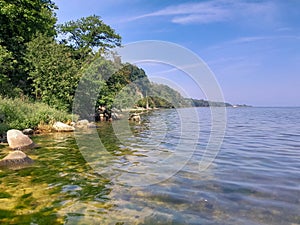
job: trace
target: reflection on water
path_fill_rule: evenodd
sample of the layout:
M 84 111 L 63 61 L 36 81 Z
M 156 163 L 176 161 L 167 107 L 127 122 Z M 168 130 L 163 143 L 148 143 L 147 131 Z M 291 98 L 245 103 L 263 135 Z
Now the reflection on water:
M 0 171 L 0 224 L 173 224 L 300 224 L 300 131 L 297 126 L 300 122 L 300 108 L 248 108 L 228 109 L 228 127 L 222 148 L 214 162 L 207 170 L 199 172 L 198 167 L 209 137 L 210 125 L 210 109 L 199 108 L 199 122 L 190 117 L 184 118 L 184 127 L 188 124 L 190 132 L 181 135 L 182 123 L 179 114 L 172 110 L 163 110 L 143 115 L 141 124 L 129 123 L 127 120 L 100 124 L 98 130 L 87 130 L 73 134 L 63 133 L 35 136 L 34 140 L 40 147 L 27 153 L 35 161 L 34 166 L 17 171 L 7 170 Z M 159 178 L 164 179 L 151 185 L 132 185 L 124 179 L 134 180 L 136 184 L 146 183 Z M 0 146 L 0 156 L 4 157 L 9 151 L 7 147 Z M 195 134 L 195 126 L 201 129 Z M 197 139 L 196 145 L 190 141 Z M 181 138 L 185 145 L 180 145 Z M 167 175 L 171 171 L 171 176 Z

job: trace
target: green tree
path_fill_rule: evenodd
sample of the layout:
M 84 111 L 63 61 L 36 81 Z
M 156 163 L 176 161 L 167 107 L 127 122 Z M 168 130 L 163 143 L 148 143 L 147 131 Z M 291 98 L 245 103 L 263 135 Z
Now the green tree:
M 117 71 L 110 77 L 108 78 L 107 82 L 107 87 L 110 92 L 110 100 L 108 104 L 118 108 L 127 107 L 133 107 L 137 102 L 141 98 L 145 96 L 149 88 L 150 83 L 144 70 L 132 64 L 126 63 Z
M 59 109 L 66 109 L 70 110 L 72 105 L 74 94 L 77 87 L 80 76 L 78 72 L 80 66 L 72 56 L 72 51 L 66 46 L 57 43 L 53 38 L 41 35 L 28 43 L 27 58 L 32 67 L 28 77 L 32 82 L 33 92 L 36 98 L 42 100 L 42 101 Z
M 0 0 L 0 36 L 1 46 L 5 47 L 12 55 L 15 64 L 13 70 L 7 70 L 6 75 L 14 86 L 18 86 L 24 89 L 27 84 L 27 77 L 26 75 L 28 70 L 26 61 L 23 59 L 26 51 L 26 44 L 34 38 L 37 32 L 38 32 L 52 36 L 56 33 L 54 27 L 56 20 L 53 11 L 55 7 L 54 3 L 50 0 Z
M 0 45 L 0 95 L 5 96 L 11 96 L 13 93 L 13 87 L 8 76 L 14 69 L 14 64 L 15 66 L 16 62 L 13 57 L 11 52 L 10 52 L 4 47 Z
M 74 49 L 78 51 L 79 57 L 83 58 L 95 49 L 101 49 L 102 52 L 107 50 L 121 45 L 121 36 L 117 34 L 111 27 L 103 22 L 99 16 L 93 15 L 92 16 L 84 17 L 78 20 L 74 21 L 70 21 L 58 26 L 58 29 L 61 36 L 61 42 L 66 44 L 70 46 Z
M 74 105 L 73 112 L 77 114 L 82 118 L 89 118 L 94 111 L 96 107 L 100 105 L 104 105 L 108 106 L 111 101 L 112 101 L 113 91 L 108 88 L 106 81 L 109 77 L 117 71 L 118 67 L 114 62 L 103 57 L 100 53 L 96 53 L 96 54 L 92 61 L 87 61 L 81 69 L 80 73 L 81 79 L 76 91 L 76 97 L 74 100 Z

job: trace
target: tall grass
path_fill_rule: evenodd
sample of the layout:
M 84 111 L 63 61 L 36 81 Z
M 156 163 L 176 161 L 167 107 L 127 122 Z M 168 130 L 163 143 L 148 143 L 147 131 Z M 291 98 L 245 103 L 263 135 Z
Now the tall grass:
M 21 130 L 27 128 L 37 128 L 39 124 L 51 124 L 56 121 L 60 121 L 64 122 L 68 121 L 72 121 L 72 115 L 68 113 L 54 109 L 47 105 L 46 104 L 37 102 L 33 103 L 27 100 L 4 98 L 0 97 L 0 134 L 2 134 L 9 129 L 17 129 Z

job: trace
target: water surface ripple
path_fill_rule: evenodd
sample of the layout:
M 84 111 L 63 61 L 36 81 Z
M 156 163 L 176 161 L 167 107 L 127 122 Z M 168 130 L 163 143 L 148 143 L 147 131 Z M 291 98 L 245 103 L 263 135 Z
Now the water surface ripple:
M 98 130 L 99 136 L 110 157 L 106 158 L 105 153 L 99 158 L 99 149 L 88 149 L 89 154 L 95 161 L 88 163 L 81 153 L 84 149 L 79 150 L 73 134 L 56 134 L 37 136 L 33 139 L 42 147 L 27 153 L 36 161 L 33 167 L 15 171 L 7 170 L 0 171 L 0 224 L 162 224 L 245 224 L 249 225 L 268 224 L 300 224 L 300 108 L 227 108 L 228 117 L 226 134 L 220 151 L 213 163 L 207 170 L 199 172 L 198 167 L 209 137 L 211 125 L 210 120 L 211 114 L 209 108 L 198 108 L 199 118 L 184 118 L 183 122 L 175 110 L 159 110 L 142 116 L 142 123 L 129 125 L 129 129 L 125 133 L 122 129 L 116 132 L 114 128 L 119 124 L 101 124 Z M 158 177 L 163 180 L 152 185 L 138 186 L 129 186 L 123 179 L 134 179 L 140 182 L 147 182 Z M 1 157 L 8 153 L 8 149 L 2 146 L 0 150 Z M 182 134 L 182 123 L 192 128 Z M 195 134 L 193 126 L 200 127 L 199 133 Z M 181 140 L 186 144 L 177 149 Z M 92 163 L 99 165 L 98 169 L 93 168 Z M 197 136 L 197 143 L 188 143 L 194 141 Z M 159 169 L 155 169 L 158 165 L 162 165 Z M 171 172 L 171 176 L 164 176 Z M 168 162 L 167 167 L 163 162 Z

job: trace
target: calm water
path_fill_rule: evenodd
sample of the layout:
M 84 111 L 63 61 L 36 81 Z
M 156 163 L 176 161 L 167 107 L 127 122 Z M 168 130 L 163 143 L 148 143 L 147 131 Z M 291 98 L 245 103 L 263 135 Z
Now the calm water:
M 300 108 L 227 108 L 227 129 L 221 149 L 210 167 L 204 171 L 199 172 L 199 164 L 208 141 L 211 126 L 210 119 L 210 110 L 206 108 L 198 108 L 199 118 L 183 118 L 174 110 L 162 110 L 143 115 L 141 124 L 130 124 L 125 120 L 112 123 L 100 124 L 97 135 L 91 130 L 73 134 L 55 134 L 36 136 L 32 138 L 40 147 L 26 153 L 36 161 L 32 167 L 19 170 L 0 170 L 0 224 L 155 224 L 300 224 Z M 1 158 L 7 154 L 8 148 L 0 145 L 0 154 Z M 189 116 L 189 109 L 179 109 Z

